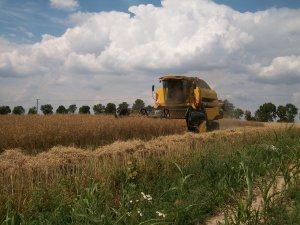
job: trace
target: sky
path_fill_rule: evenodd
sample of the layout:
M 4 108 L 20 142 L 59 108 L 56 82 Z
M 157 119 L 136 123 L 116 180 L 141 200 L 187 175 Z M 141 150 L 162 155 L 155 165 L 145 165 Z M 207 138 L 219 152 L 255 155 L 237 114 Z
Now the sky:
M 119 103 L 125 101 L 131 104 L 139 97 L 152 106 L 151 89 L 152 84 L 159 85 L 158 80 L 159 76 L 172 74 L 179 75 L 197 76 L 207 81 L 217 92 L 220 99 L 227 99 L 237 107 L 254 112 L 262 103 L 271 102 L 277 105 L 295 104 L 300 110 L 300 0 L 251 0 L 246 1 L 228 0 L 96 0 L 0 0 L 0 105 L 7 105 L 11 106 L 22 105 L 27 108 L 35 105 L 36 99 L 40 99 L 40 104 L 50 103 L 55 107 L 62 104 L 67 106 L 74 103 L 79 106 L 84 105 L 105 104 L 109 102 Z

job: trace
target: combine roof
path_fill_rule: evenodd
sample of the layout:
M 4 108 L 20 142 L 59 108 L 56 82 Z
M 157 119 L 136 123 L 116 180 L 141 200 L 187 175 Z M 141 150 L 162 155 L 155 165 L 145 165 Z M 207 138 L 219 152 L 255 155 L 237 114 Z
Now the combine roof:
M 197 77 L 180 76 L 176 76 L 168 75 L 167 76 L 163 76 L 159 78 L 159 79 L 163 81 L 164 80 L 175 80 L 173 79 L 180 80 L 189 80 L 196 83 L 199 87 L 209 89 L 211 89 L 209 85 L 203 80 Z
M 163 76 L 158 79 L 162 80 L 175 79 L 182 79 L 191 80 L 200 79 L 196 77 L 181 76 L 177 76 L 167 75 L 168 76 Z

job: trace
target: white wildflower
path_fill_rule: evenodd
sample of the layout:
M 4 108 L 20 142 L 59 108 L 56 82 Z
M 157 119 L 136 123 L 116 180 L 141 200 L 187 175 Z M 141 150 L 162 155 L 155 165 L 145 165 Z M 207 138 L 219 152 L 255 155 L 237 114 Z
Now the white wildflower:
M 148 201 L 151 201 L 152 200 L 152 196 L 148 194 L 147 193 L 146 197 Z
M 146 194 L 143 192 L 141 192 L 142 197 L 146 200 L 151 201 L 153 199 L 151 195 L 147 194 Z
M 167 215 L 162 212 L 158 211 L 156 211 L 156 214 L 160 217 L 161 217 L 165 218 L 166 216 Z
M 141 218 L 143 215 L 143 213 L 139 210 L 137 210 L 137 212 L 140 216 Z
M 276 151 L 274 150 L 278 150 L 278 148 L 276 146 L 272 145 L 270 145 L 270 149 Z

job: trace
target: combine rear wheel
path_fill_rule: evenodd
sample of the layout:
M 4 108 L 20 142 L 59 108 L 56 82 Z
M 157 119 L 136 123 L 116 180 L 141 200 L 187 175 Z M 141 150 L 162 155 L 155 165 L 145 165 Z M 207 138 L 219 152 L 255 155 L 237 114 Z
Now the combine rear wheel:
M 207 131 L 212 131 L 221 129 L 220 128 L 220 126 L 218 121 L 208 121 L 207 124 Z

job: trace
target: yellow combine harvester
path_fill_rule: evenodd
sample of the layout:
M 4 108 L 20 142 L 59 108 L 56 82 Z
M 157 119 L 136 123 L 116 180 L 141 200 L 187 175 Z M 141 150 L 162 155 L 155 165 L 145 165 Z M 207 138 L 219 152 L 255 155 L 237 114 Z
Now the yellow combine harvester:
M 154 97 L 154 84 L 152 87 L 152 94 L 155 100 L 155 110 L 152 116 L 157 117 L 173 119 L 180 119 L 185 120 L 188 130 L 194 132 L 204 132 L 219 129 L 218 119 L 221 119 L 220 108 L 223 104 L 219 102 L 216 92 L 210 88 L 206 82 L 196 77 L 178 76 L 165 76 L 158 78 L 162 84 L 162 87 L 157 88 Z M 142 109 L 142 113 L 150 116 L 146 109 Z

